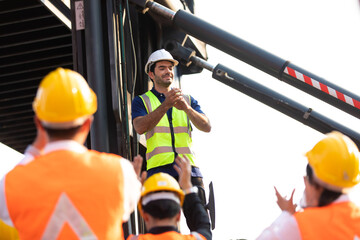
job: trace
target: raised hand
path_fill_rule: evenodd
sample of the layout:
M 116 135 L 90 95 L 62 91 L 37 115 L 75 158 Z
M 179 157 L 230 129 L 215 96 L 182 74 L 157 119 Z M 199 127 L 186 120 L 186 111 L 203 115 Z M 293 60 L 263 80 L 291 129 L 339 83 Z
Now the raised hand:
M 166 104 L 170 107 L 175 107 L 181 110 L 187 109 L 184 107 L 187 107 L 187 104 L 185 100 L 182 95 L 182 90 L 178 88 L 172 88 L 167 94 L 166 92 L 166 97 L 164 103 L 165 104 Z
M 182 189 L 188 189 L 192 187 L 191 178 L 191 166 L 190 161 L 184 154 L 183 158 L 178 155 L 176 159 L 175 158 L 176 165 L 174 165 L 174 169 L 176 170 L 179 175 L 179 184 Z
M 296 211 L 297 204 L 293 204 L 293 197 L 295 190 L 294 188 L 293 190 L 290 199 L 287 200 L 285 195 L 284 198 L 278 191 L 276 187 L 274 187 L 277 199 L 277 203 L 279 207 L 282 211 L 286 211 L 290 213 L 290 214 L 294 214 Z
M 145 181 L 146 177 L 146 171 L 145 171 L 141 173 L 141 169 L 143 161 L 143 157 L 140 155 L 138 155 L 134 157 L 132 164 L 134 168 L 134 170 L 136 174 L 138 177 L 138 178 L 141 182 L 142 184 Z

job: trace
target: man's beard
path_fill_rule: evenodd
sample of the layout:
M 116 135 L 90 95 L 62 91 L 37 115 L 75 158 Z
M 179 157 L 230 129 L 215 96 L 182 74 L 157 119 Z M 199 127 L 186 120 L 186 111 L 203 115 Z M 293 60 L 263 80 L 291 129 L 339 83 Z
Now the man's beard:
M 160 85 L 165 86 L 163 87 L 168 87 L 172 84 L 173 80 L 173 77 L 169 74 L 164 74 L 166 75 L 162 75 L 160 78 L 159 76 L 155 76 L 156 82 Z M 166 80 L 163 79 L 167 78 L 169 77 L 170 79 L 170 81 Z

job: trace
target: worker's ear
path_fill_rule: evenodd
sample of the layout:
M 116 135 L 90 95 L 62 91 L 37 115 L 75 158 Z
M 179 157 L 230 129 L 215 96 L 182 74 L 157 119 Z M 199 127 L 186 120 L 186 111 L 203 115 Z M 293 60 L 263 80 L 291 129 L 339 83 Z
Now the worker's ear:
M 34 122 L 37 130 L 37 134 L 32 144 L 35 148 L 41 151 L 45 146 L 48 142 L 49 141 L 48 136 L 43 126 L 37 116 L 34 116 Z
M 181 215 L 181 209 L 178 214 L 176 216 L 176 221 L 180 221 Z
M 44 129 L 38 117 L 35 115 L 34 118 L 34 122 L 36 127 L 42 130 Z
M 91 125 L 93 120 L 93 116 L 88 117 L 85 121 L 81 126 L 78 131 L 79 136 L 83 136 L 84 138 L 83 140 L 85 141 L 90 131 Z
M 315 183 L 311 184 L 307 177 L 304 177 L 305 189 L 305 195 L 306 203 L 306 207 L 318 207 L 321 194 L 323 192 L 324 188 L 319 185 Z
M 152 79 L 154 79 L 154 73 L 150 71 L 148 72 L 148 76 Z
M 86 119 L 82 126 L 82 128 L 86 130 L 90 130 L 92 122 L 93 122 L 93 116 L 91 116 L 87 119 Z
M 87 122 L 88 120 L 90 127 L 93 121 L 94 117 L 93 115 L 92 115 L 86 120 Z
M 141 211 L 141 215 L 143 218 L 146 223 L 149 219 L 149 214 L 142 210 Z

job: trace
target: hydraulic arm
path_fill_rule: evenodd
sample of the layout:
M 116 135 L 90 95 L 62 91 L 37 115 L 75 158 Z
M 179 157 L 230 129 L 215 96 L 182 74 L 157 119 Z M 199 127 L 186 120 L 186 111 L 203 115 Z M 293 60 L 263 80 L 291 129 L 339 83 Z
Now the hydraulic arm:
M 273 108 L 294 119 L 322 133 L 327 133 L 336 130 L 341 132 L 348 136 L 360 147 L 360 134 L 318 113 L 310 108 L 304 106 L 248 78 L 230 69 L 223 65 L 219 64 L 214 67 L 206 61 L 194 55 L 191 50 L 183 47 L 179 44 L 172 44 L 170 50 L 174 56 L 181 61 L 185 61 L 187 60 L 198 66 L 206 69 L 212 72 L 212 77 L 217 80 Z
M 223 30 L 204 21 L 190 13 L 182 10 L 175 12 L 155 2 L 147 0 L 130 0 L 145 12 L 148 10 L 166 19 L 186 33 L 210 45 L 271 75 L 336 107 L 343 111 L 360 119 L 360 97 L 327 81 L 276 56 L 235 36 Z

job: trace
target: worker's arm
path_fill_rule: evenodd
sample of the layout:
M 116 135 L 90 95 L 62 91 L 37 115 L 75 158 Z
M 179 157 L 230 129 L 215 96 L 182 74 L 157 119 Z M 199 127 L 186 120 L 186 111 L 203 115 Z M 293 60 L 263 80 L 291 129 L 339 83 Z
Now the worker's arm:
M 153 111 L 148 114 L 143 116 L 139 116 L 133 119 L 133 125 L 135 129 L 135 131 L 139 134 L 143 134 L 148 131 L 149 131 L 155 127 L 159 122 L 164 115 L 168 110 L 169 109 L 174 106 L 176 102 L 180 101 L 182 97 L 181 94 L 181 90 L 179 89 L 173 89 L 164 95 L 166 96 L 166 97 L 164 102 L 157 108 Z
M 202 114 L 196 111 L 192 108 L 191 107 L 186 110 L 185 111 L 187 115 L 196 128 L 200 130 L 205 132 L 209 132 L 211 131 L 211 127 L 210 122 L 206 115 L 204 114 Z
M 173 166 L 179 175 L 179 185 L 186 193 L 183 205 L 183 209 L 184 215 L 186 219 L 187 224 L 191 232 L 196 232 L 200 234 L 208 240 L 212 240 L 212 234 L 210 228 L 210 223 L 209 218 L 203 205 L 197 193 L 187 193 L 187 191 L 193 187 L 191 181 L 191 167 L 189 159 L 185 156 L 182 158 L 178 156 L 175 160 L 177 165 Z
M 192 108 L 192 106 L 183 98 L 187 96 L 182 95 L 182 98 L 173 106 L 176 108 L 180 110 L 183 110 L 187 115 L 196 128 L 202 131 L 206 132 L 210 132 L 211 130 L 211 125 L 209 120 L 205 114 L 199 112 Z
M 10 226 L 13 226 L 13 223 L 10 217 L 10 215 L 7 206 L 5 192 L 5 177 L 7 176 L 5 176 L 1 179 L 0 184 L 0 219 L 6 224 Z
M 282 211 L 281 215 L 268 227 L 255 239 L 258 240 L 265 240 L 280 239 L 284 239 L 301 240 L 301 237 L 295 217 L 293 215 L 286 211 Z
M 287 211 L 291 214 L 293 214 L 296 212 L 297 204 L 294 204 L 293 202 L 293 198 L 295 190 L 294 188 L 291 195 L 292 196 L 288 199 L 285 198 L 287 197 L 282 196 L 278 191 L 276 187 L 274 187 L 277 199 L 277 203 L 279 207 L 282 211 Z
M 123 158 L 120 159 L 120 163 L 122 168 L 122 173 L 124 181 L 123 183 L 124 203 L 123 207 L 124 211 L 123 216 L 123 220 L 125 223 L 129 219 L 131 214 L 136 207 L 139 199 L 140 198 L 141 188 L 142 185 L 139 178 L 140 171 L 139 167 L 142 163 L 143 158 L 137 155 L 134 159 L 133 164 L 128 160 Z
M 278 191 L 276 187 L 274 187 L 278 205 L 282 211 L 281 215 L 268 227 L 255 239 L 259 240 L 282 239 L 289 239 L 300 240 L 301 236 L 298 227 L 295 217 L 293 215 L 296 211 L 296 206 L 293 202 L 293 197 L 295 189 L 292 191 L 291 198 L 287 199 L 281 195 Z
M 144 134 L 144 133 L 149 131 L 155 127 L 166 113 L 169 108 L 169 106 L 163 103 L 156 109 L 152 112 L 144 116 L 141 116 L 137 117 L 133 120 L 133 124 L 135 131 L 139 134 Z
M 209 218 L 201 201 L 197 193 L 190 193 L 185 195 L 185 198 L 183 206 L 183 210 L 186 221 L 190 231 L 199 233 L 203 236 L 208 240 L 212 240 L 212 234 L 210 228 L 210 223 Z

